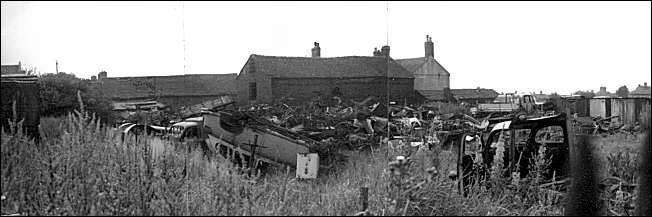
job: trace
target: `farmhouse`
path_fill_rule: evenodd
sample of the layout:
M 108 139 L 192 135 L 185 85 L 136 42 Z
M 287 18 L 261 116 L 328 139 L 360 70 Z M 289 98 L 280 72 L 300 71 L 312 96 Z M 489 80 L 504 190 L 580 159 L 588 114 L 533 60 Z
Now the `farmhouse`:
M 92 82 L 114 101 L 114 105 L 118 109 L 127 108 L 131 105 L 151 104 L 158 108 L 168 107 L 172 110 L 177 110 L 207 101 L 213 100 L 225 95 L 234 95 L 236 74 L 189 74 L 183 75 L 161 76 L 127 77 L 107 77 L 107 73 L 104 71 L 98 74 L 97 79 Z
M 450 81 L 449 83 L 450 74 L 434 57 L 434 45 L 430 37 L 427 34 L 424 45 L 425 51 L 425 56 L 421 57 L 404 59 L 397 59 L 396 61 L 413 74 L 415 78 L 414 85 L 414 90 L 420 91 L 425 90 L 437 90 L 442 91 L 446 88 L 450 88 Z
M 629 97 L 636 98 L 651 98 L 651 90 L 650 86 L 647 85 L 647 82 L 644 82 L 644 85 L 640 85 L 640 83 L 637 88 L 633 91 L 629 93 Z
M 371 96 L 381 99 L 386 99 L 388 88 L 390 93 L 390 100 L 402 103 L 414 103 L 420 96 L 413 90 L 414 84 L 414 76 L 397 62 L 389 56 L 389 46 L 383 46 L 381 51 L 377 51 L 374 56 L 350 56 L 326 58 L 321 57 L 319 43 L 315 42 L 312 51 L 312 57 L 297 57 L 267 56 L 252 54 L 242 68 L 236 79 L 237 81 L 238 104 L 270 103 L 276 100 L 284 99 L 307 100 L 316 97 L 328 97 L 337 96 L 343 99 L 349 99 L 362 100 Z M 389 61 L 389 73 L 387 67 Z
M 415 78 L 414 83 L 414 89 L 428 101 L 453 101 L 464 102 L 473 104 L 489 102 L 496 98 L 498 94 L 496 91 L 479 87 L 474 89 L 450 89 L 450 74 L 434 57 L 434 44 L 431 37 L 426 34 L 426 42 L 424 42 L 424 48 L 425 52 L 423 57 L 400 59 L 395 60 L 407 70 L 413 74 Z

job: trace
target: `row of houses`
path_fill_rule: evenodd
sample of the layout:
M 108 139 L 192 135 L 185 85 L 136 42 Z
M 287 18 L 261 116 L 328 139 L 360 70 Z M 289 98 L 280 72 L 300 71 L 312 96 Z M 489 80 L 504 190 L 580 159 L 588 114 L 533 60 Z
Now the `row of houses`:
M 108 77 L 106 72 L 102 72 L 94 79 L 96 84 L 117 103 L 129 102 L 134 103 L 156 99 L 173 109 L 180 109 L 225 95 L 232 95 L 238 105 L 265 103 L 271 103 L 277 100 L 303 101 L 319 97 L 328 97 L 337 96 L 344 99 L 361 100 L 372 96 L 385 101 L 389 93 L 389 99 L 398 103 L 415 104 L 431 101 L 458 101 L 472 103 L 489 102 L 499 94 L 491 89 L 480 88 L 464 89 L 450 89 L 450 74 L 434 57 L 434 44 L 430 36 L 426 36 L 424 46 L 425 54 L 421 57 L 402 59 L 393 59 L 390 54 L 390 47 L 386 45 L 379 50 L 375 49 L 370 56 L 321 57 L 321 48 L 316 41 L 311 51 L 311 57 L 292 57 L 251 54 L 238 74 L 202 74 L 163 76 L 129 77 Z
M 647 82 L 644 82 L 643 86 L 639 84 L 636 89 L 632 91 L 627 94 L 627 97 L 636 98 L 650 98 L 651 88 L 647 84 Z M 602 86 L 604 87 L 600 87 L 600 89 L 595 95 L 596 97 L 601 98 L 607 98 L 618 97 L 617 93 L 612 93 L 606 90 L 606 87 Z

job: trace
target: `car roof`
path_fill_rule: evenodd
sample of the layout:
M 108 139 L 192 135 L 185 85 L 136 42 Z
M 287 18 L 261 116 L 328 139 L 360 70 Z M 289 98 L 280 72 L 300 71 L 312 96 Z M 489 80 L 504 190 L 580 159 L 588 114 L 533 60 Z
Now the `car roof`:
M 511 127 L 517 129 L 526 129 L 530 127 L 537 126 L 545 126 L 563 124 L 565 120 L 566 116 L 562 112 L 562 114 L 532 118 L 521 120 L 516 118 L 513 124 L 512 121 L 506 121 L 497 123 L 492 129 L 491 132 L 499 130 L 508 129 Z
M 192 121 L 182 121 L 184 122 L 179 122 L 174 124 L 173 126 L 180 126 L 185 128 L 194 126 L 198 126 L 202 124 L 201 123 Z

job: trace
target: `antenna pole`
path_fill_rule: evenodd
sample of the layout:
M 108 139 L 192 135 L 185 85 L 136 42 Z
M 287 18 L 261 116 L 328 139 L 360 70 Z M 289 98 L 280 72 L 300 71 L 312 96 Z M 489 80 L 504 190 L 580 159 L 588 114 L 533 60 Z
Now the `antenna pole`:
M 186 55 L 185 34 L 185 4 L 182 0 L 182 11 L 181 9 L 182 17 L 182 31 L 183 51 L 183 68 L 184 76 L 186 73 Z M 187 173 L 186 178 L 187 189 L 186 194 L 186 214 L 189 215 L 189 197 L 188 193 L 190 189 L 189 175 Z M 186 168 L 188 168 L 187 164 L 188 162 L 186 159 L 185 164 L 186 162 Z M 188 153 L 186 153 L 186 158 L 188 157 Z
M 390 79 L 389 55 L 387 54 L 386 58 L 387 62 L 387 72 L 386 79 L 387 99 L 387 132 L 388 146 L 389 148 L 390 130 L 390 117 L 391 113 L 390 104 L 390 83 L 389 79 Z M 388 16 L 389 12 L 388 1 L 386 1 L 386 43 L 388 46 L 389 42 L 388 38 L 389 32 L 389 25 Z

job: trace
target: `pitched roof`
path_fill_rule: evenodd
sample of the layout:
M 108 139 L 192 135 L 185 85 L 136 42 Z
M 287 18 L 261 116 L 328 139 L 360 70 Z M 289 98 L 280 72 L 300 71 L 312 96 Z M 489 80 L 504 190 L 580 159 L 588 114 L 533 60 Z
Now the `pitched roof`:
M 397 59 L 396 61 L 409 71 L 413 73 L 414 73 L 425 64 L 428 59 L 432 59 L 434 63 L 435 71 L 439 74 L 443 74 L 450 75 L 450 74 L 437 60 L 432 57 L 418 57 L 416 58 Z
M 19 65 L 1 65 L 1 73 L 2 75 L 9 74 L 25 74 L 25 71 L 23 70 L 21 70 L 21 66 Z
M 651 90 L 650 86 L 646 86 L 648 85 L 643 86 L 639 85 L 635 90 L 629 93 L 630 96 L 640 96 L 651 97 Z
M 254 65 L 255 70 L 269 75 L 273 77 L 290 78 L 332 78 L 355 77 L 387 77 L 387 60 L 383 57 L 353 56 L 326 58 L 298 57 L 265 56 L 252 54 L 250 58 Z M 390 77 L 399 78 L 415 78 L 412 74 L 395 61 L 390 58 Z
M 441 101 L 445 100 L 444 91 L 442 90 L 416 90 L 429 101 Z
M 473 89 L 451 89 L 452 94 L 457 98 L 462 100 L 467 99 L 491 99 L 495 98 L 499 95 L 498 94 L 495 90 L 491 89 L 480 88 L 477 88 Z
M 230 74 L 193 74 L 165 76 L 129 77 L 116 77 L 104 78 L 95 83 L 102 89 L 105 94 L 114 99 L 126 99 L 147 98 L 151 97 L 153 87 L 162 96 L 212 96 L 230 94 L 235 94 L 235 81 L 236 73 Z

